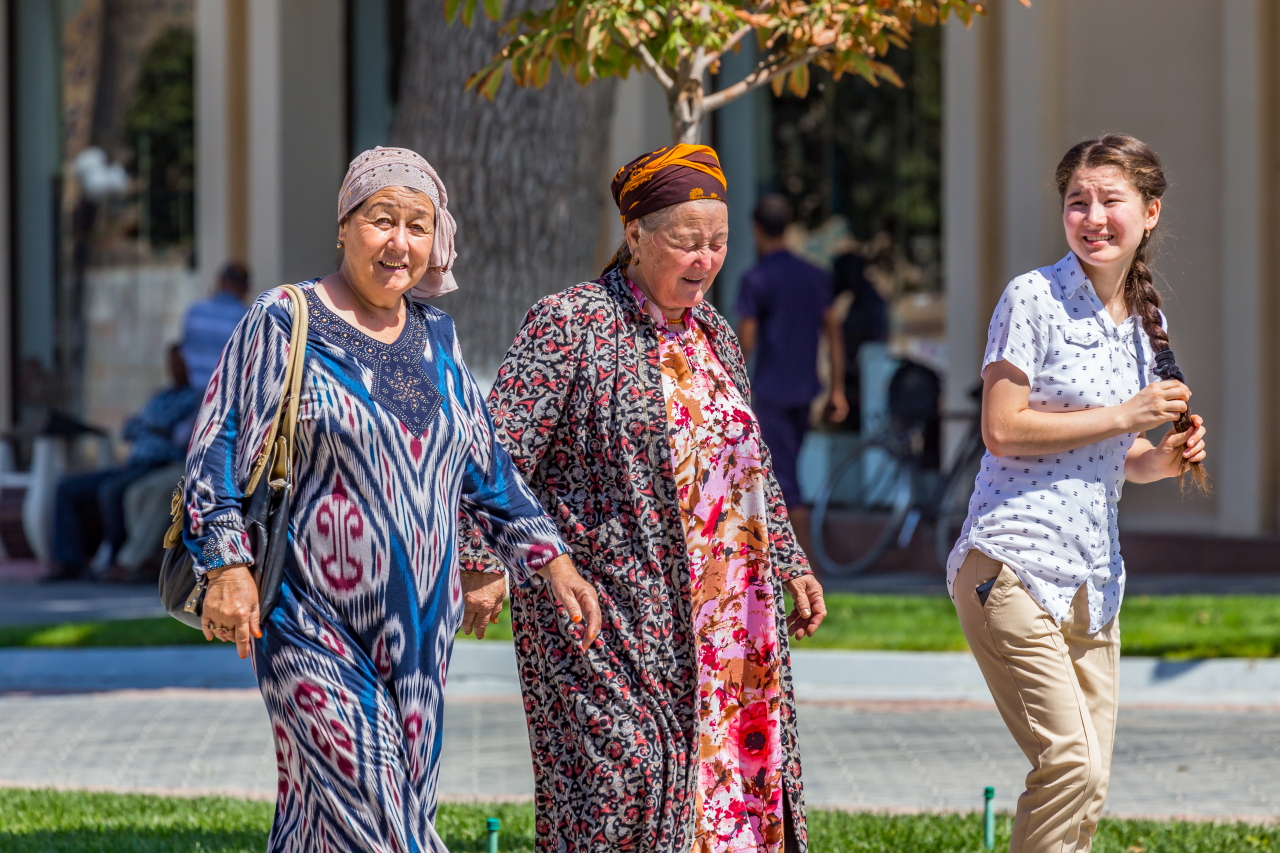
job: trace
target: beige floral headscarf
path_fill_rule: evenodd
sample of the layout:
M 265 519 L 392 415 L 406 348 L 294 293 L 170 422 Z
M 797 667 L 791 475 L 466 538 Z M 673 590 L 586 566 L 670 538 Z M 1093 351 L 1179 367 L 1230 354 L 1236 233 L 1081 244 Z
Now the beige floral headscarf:
M 421 191 L 431 199 L 435 208 L 435 232 L 427 271 L 420 282 L 409 292 L 412 296 L 423 300 L 457 290 L 457 285 L 451 270 L 457 255 L 455 248 L 456 223 L 448 210 L 448 198 L 445 186 L 433 168 L 423 157 L 409 149 L 378 146 L 359 155 L 351 162 L 339 194 L 339 224 L 354 209 L 376 192 L 389 186 L 400 186 Z

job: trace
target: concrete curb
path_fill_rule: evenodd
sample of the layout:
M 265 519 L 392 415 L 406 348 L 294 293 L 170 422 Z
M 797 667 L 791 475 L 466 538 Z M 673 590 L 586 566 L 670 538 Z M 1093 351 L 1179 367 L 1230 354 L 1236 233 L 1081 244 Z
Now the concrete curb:
M 252 665 L 238 658 L 232 646 L 215 646 L 91 649 L 0 649 L 0 693 L 29 692 L 89 692 L 175 688 L 202 689 L 256 689 Z M 967 653 L 805 650 L 793 652 L 793 677 L 798 701 L 893 701 L 991 703 L 990 694 L 973 657 Z M 1280 659 L 1236 659 L 1172 661 L 1127 656 L 1121 660 L 1121 705 L 1256 707 L 1280 708 Z M 451 699 L 520 696 L 513 649 L 509 643 L 464 641 L 456 643 L 445 695 Z

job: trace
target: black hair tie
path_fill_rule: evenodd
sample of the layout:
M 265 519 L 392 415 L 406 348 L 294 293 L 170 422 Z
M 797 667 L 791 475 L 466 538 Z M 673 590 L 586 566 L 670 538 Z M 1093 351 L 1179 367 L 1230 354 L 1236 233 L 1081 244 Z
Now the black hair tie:
M 1174 354 L 1171 349 L 1165 349 L 1155 354 L 1153 368 L 1154 372 L 1163 380 L 1176 380 L 1186 384 L 1185 377 L 1176 364 Z

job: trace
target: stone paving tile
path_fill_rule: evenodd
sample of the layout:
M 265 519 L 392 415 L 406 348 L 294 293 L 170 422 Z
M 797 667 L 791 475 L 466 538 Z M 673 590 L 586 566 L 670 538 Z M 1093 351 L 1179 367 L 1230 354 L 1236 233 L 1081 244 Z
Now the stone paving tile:
M 88 695 L 0 696 L 0 783 L 122 789 L 203 789 L 270 796 L 275 789 L 275 759 L 262 702 L 253 691 L 169 690 Z M 798 710 L 807 802 L 811 805 L 873 809 L 968 809 L 980 807 L 983 787 L 995 786 L 997 808 L 1012 809 L 1028 767 L 993 708 L 900 703 L 801 703 Z M 1108 811 L 1120 814 L 1280 817 L 1280 712 L 1141 708 L 1121 710 Z M 528 797 L 534 789 L 522 706 L 513 698 L 447 701 L 440 792 L 446 798 Z

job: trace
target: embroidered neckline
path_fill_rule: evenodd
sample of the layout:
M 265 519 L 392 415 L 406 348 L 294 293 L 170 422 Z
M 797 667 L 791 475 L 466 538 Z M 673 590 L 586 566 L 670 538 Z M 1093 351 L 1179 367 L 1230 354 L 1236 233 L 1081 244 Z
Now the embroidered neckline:
M 394 415 L 415 435 L 423 435 L 440 409 L 445 398 L 431 381 L 424 367 L 424 355 L 427 343 L 425 324 L 419 312 L 412 303 L 408 303 L 405 327 L 397 340 L 389 344 L 376 340 L 328 308 L 313 287 L 306 291 L 309 309 L 312 313 L 312 328 L 354 356 L 372 370 L 374 378 L 369 395 Z
M 422 323 L 413 305 L 406 300 L 406 323 L 395 342 L 387 343 L 377 340 L 342 317 L 327 306 L 316 291 L 319 283 L 318 281 L 305 291 L 312 321 L 321 332 L 344 348 L 368 360 L 371 365 L 394 355 L 405 348 L 416 343 L 419 353 L 424 348 Z

